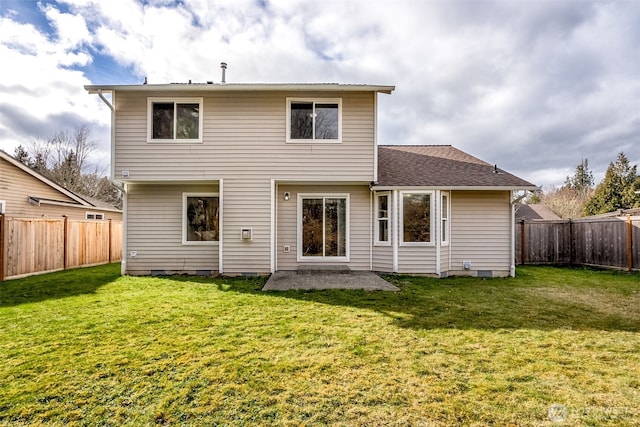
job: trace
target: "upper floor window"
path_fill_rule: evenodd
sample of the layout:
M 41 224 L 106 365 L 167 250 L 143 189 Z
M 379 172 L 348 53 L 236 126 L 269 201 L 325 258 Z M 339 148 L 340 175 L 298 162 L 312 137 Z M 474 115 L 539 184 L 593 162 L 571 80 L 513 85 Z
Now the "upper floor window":
M 341 99 L 311 99 L 287 98 L 287 142 L 341 142 L 341 126 L 342 122 Z
M 148 140 L 151 142 L 202 142 L 202 98 L 148 98 Z

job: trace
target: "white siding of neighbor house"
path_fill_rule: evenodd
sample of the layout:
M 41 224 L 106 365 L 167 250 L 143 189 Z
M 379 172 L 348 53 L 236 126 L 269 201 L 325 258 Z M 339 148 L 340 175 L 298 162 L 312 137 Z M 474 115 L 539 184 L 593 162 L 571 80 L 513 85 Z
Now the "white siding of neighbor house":
M 456 274 L 477 274 L 478 270 L 492 271 L 494 276 L 508 275 L 510 268 L 510 241 L 511 237 L 510 216 L 510 193 L 506 191 L 453 191 L 451 197 L 451 264 L 450 271 Z M 471 271 L 463 271 L 463 261 L 471 261 Z
M 349 247 L 350 257 L 349 262 L 326 261 L 325 264 L 338 265 L 346 265 L 355 271 L 367 271 L 370 267 L 369 251 L 371 238 L 370 227 L 370 191 L 368 185 L 298 185 L 280 184 L 276 195 L 277 205 L 277 270 L 297 270 L 299 265 L 307 265 L 311 262 L 297 261 L 297 197 L 299 193 L 324 195 L 325 194 L 349 194 L 349 220 L 350 232 L 349 237 L 350 243 Z M 283 247 L 288 244 L 291 248 L 290 253 L 284 253 Z M 290 192 L 290 197 L 289 201 L 284 201 L 284 192 Z
M 211 182 L 207 184 L 178 184 L 170 183 L 148 184 L 129 184 L 127 199 L 128 219 L 126 223 L 128 240 L 126 257 L 128 274 L 150 274 L 155 270 L 162 270 L 168 273 L 181 272 L 189 272 L 194 273 L 200 270 L 218 271 L 218 245 L 182 245 L 182 226 L 183 192 L 218 193 L 218 183 Z M 134 259 L 130 255 L 130 251 L 136 251 L 137 255 Z
M 282 180 L 357 181 L 368 182 L 373 181 L 375 140 L 375 92 L 320 93 L 304 92 L 230 92 L 216 91 L 195 93 L 129 92 L 117 92 L 114 100 L 116 109 L 115 134 L 115 179 L 121 178 L 123 170 L 128 171 L 130 181 L 161 180 L 207 180 L 221 178 L 256 180 L 273 178 Z M 147 97 L 168 97 L 203 97 L 203 143 L 147 143 Z M 291 96 L 315 98 L 342 98 L 342 143 L 286 143 L 286 98 Z M 253 197 L 254 191 L 246 196 Z

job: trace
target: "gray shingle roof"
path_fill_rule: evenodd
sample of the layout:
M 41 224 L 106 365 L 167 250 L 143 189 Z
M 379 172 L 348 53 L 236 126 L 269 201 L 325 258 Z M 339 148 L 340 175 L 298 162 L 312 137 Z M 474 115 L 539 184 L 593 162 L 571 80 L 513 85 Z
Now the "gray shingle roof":
M 494 166 L 449 145 L 380 145 L 378 153 L 378 186 L 416 186 L 449 188 L 456 187 L 479 187 L 532 189 L 536 187 L 529 182 L 500 169 L 494 170 Z

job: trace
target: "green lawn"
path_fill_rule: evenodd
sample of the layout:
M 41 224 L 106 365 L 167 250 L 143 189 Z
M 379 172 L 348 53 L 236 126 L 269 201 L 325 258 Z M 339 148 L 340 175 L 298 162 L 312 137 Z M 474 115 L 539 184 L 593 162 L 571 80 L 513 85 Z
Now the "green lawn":
M 119 277 L 119 264 L 44 275 L 0 283 L 0 424 L 93 425 L 232 425 L 267 424 L 290 425 L 640 425 L 640 276 L 611 272 L 534 267 L 520 268 L 516 279 L 451 278 L 442 280 L 401 276 L 387 278 L 402 289 L 398 292 L 329 291 L 262 293 L 263 278 L 149 278 Z

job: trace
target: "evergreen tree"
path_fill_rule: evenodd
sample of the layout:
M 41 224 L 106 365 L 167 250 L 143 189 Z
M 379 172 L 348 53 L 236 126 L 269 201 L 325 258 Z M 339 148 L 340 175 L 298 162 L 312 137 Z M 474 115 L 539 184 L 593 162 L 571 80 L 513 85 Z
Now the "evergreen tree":
M 635 203 L 636 195 L 634 191 L 634 183 L 638 180 L 637 171 L 637 165 L 631 166 L 626 156 L 623 152 L 619 153 L 616 161 L 610 164 L 605 174 L 604 180 L 597 186 L 593 196 L 587 203 L 585 207 L 585 215 L 594 215 L 611 212 L 620 209 L 625 209 L 632 208 Z
M 566 178 L 564 186 L 568 188 L 582 192 L 586 191 L 592 188 L 594 184 L 594 180 L 592 172 L 589 169 L 588 163 L 588 159 L 582 159 L 581 163 L 577 166 L 574 175 Z

